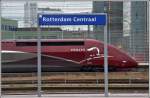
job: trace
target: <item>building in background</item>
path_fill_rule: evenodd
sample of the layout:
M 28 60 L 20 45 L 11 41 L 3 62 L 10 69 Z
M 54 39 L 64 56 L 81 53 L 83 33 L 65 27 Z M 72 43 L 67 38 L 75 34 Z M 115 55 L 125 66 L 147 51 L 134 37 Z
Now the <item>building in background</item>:
M 148 61 L 148 39 L 147 22 L 147 2 L 143 1 L 126 1 L 125 3 L 124 1 L 124 5 L 123 9 L 124 11 L 123 28 L 123 45 L 125 50 L 126 50 L 138 60 L 139 62 L 144 61 Z
M 26 4 L 25 2 L 24 9 L 24 27 L 37 27 L 37 12 L 38 10 L 37 3 L 31 2 L 27 2 Z
M 108 1 L 93 1 L 93 13 L 107 13 L 108 15 L 108 39 L 109 43 L 113 44 L 119 47 L 122 41 L 123 27 L 123 2 L 118 2 L 112 1 L 114 2 Z M 102 26 L 95 26 L 94 25 L 93 30 L 95 33 L 95 38 L 99 40 L 103 40 L 104 32 L 104 27 Z
M 124 1 L 123 4 L 123 37 L 127 37 L 131 36 L 131 1 Z
M 47 14 L 58 13 L 62 13 L 61 9 L 53 9 L 48 7 L 46 8 L 38 8 L 38 7 L 37 3 L 31 2 L 27 2 L 26 4 L 25 2 L 24 9 L 24 27 L 37 27 L 37 17 L 38 13 Z
M 147 2 L 145 1 L 124 1 L 126 2 L 118 1 L 93 1 L 93 13 L 105 13 L 105 11 L 108 15 L 108 39 L 109 43 L 114 45 L 127 51 L 132 55 L 140 62 L 142 61 L 147 62 L 148 60 L 148 40 L 147 21 Z M 99 40 L 103 40 L 104 34 L 104 30 L 103 26 L 93 26 L 93 30 L 95 33 L 95 38 Z
M 63 13 L 61 9 L 57 9 L 46 7 L 48 8 L 38 8 L 38 13 L 46 14 L 59 13 Z
M 130 41 L 131 39 L 130 43 L 131 41 L 130 53 L 134 56 L 140 61 L 148 61 L 148 43 L 149 45 L 148 38 L 148 34 L 147 21 L 148 23 L 147 16 L 147 2 L 145 1 L 135 1 L 133 2 L 132 0 L 131 5 L 131 33 L 130 38 L 131 36 Z
M 18 22 L 15 20 L 7 19 L 2 17 L 1 20 L 1 26 L 2 36 L 1 34 L 2 40 L 5 39 L 14 39 L 16 30 L 17 30 L 18 26 Z
M 27 39 L 25 40 L 32 39 L 37 39 L 37 28 L 35 27 L 30 27 L 30 28 L 28 27 L 24 28 L 26 27 L 21 28 L 19 27 L 18 29 L 18 21 L 4 18 L 2 16 L 1 20 L 2 26 L 1 24 L 2 36 L 2 40 L 14 40 Z M 63 30 L 59 27 L 49 27 L 45 28 L 41 28 L 41 38 L 44 39 L 64 39 L 62 38 L 68 39 L 72 38 L 81 39 L 86 37 L 87 31 L 69 31 Z

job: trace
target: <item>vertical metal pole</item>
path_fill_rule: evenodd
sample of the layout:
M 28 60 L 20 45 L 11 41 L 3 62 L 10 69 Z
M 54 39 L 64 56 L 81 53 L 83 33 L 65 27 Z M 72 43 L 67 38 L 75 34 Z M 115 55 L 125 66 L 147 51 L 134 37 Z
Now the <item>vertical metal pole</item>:
M 1 28 L 1 0 L 0 1 L 0 98 L 1 98 L 1 89 L 2 91 L 1 86 L 1 69 L 2 71 L 1 66 L 1 35 L 2 37 Z
M 90 36 L 90 25 L 88 25 L 88 29 L 87 38 L 91 37 Z
M 149 48 L 149 52 L 150 50 L 150 23 L 149 25 L 150 21 L 150 18 L 149 20 L 150 14 L 150 0 L 148 0 L 147 3 L 147 20 L 148 18 L 147 22 L 148 26 L 147 24 L 147 30 L 149 37 L 148 36 Z M 150 96 L 150 51 L 149 53 L 149 98 Z
M 111 39 L 110 26 L 110 16 L 111 10 L 110 12 L 111 8 L 111 5 L 110 7 L 111 0 L 107 1 L 109 2 L 108 11 L 107 12 L 108 18 L 107 16 L 108 20 L 108 28 L 107 26 L 108 32 L 108 39 L 109 37 L 108 43 L 110 44 L 111 43 Z
M 64 37 L 64 33 L 62 29 L 62 40 Z
M 37 80 L 38 84 L 38 97 L 41 97 L 41 30 L 39 24 L 39 13 L 37 16 L 37 20 L 38 24 L 37 22 L 38 26 L 37 24 L 38 30 L 37 29 L 38 33 L 37 47 L 37 65 L 38 63 L 37 70 L 37 76 L 38 82 Z
M 105 97 L 108 97 L 108 51 L 107 47 L 108 49 L 107 44 L 107 13 L 106 15 L 106 23 L 104 27 L 104 77 L 105 91 Z

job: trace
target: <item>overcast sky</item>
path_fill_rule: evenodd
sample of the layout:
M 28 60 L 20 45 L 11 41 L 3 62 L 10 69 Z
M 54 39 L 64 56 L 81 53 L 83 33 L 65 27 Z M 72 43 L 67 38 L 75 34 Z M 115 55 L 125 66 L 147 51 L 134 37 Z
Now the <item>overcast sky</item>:
M 44 8 L 48 7 L 50 8 L 54 8 L 58 9 L 56 8 L 62 9 L 62 11 L 66 13 L 66 12 L 69 13 L 74 13 L 87 12 L 91 12 L 92 8 L 92 2 L 88 1 L 84 2 L 49 2 L 45 3 L 41 2 L 38 2 L 38 7 L 40 8 Z M 17 19 L 22 20 L 24 15 L 24 6 L 25 2 L 2 2 L 2 16 L 5 17 L 11 17 Z
M 48 8 L 46 7 L 60 9 L 65 13 L 76 13 L 87 12 L 91 12 L 92 10 L 92 3 L 91 1 L 73 2 L 75 1 L 69 2 L 57 2 L 53 1 L 55 2 L 38 2 L 37 5 L 38 3 L 38 8 Z M 2 1 L 2 17 L 8 18 L 11 19 L 18 20 L 18 23 L 21 28 L 24 24 L 23 25 L 24 19 L 24 4 L 27 2 L 6 2 Z

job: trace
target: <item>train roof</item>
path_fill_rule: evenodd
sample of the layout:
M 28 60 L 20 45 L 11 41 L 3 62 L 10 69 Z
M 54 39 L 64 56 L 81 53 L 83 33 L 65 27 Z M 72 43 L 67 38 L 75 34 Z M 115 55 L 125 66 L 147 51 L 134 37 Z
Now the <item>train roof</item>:
M 97 41 L 99 40 L 91 39 L 41 39 L 42 43 L 44 41 L 52 41 L 50 42 L 56 41 L 54 42 L 61 41 Z M 21 39 L 13 40 L 9 39 L 11 40 L 2 40 L 2 42 L 34 42 L 38 40 L 36 39 Z

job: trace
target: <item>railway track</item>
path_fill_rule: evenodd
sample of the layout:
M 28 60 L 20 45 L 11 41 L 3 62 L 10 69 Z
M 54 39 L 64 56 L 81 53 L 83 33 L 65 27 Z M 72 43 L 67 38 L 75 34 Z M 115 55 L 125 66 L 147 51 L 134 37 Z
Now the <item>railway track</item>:
M 43 72 L 42 75 L 42 80 L 44 81 L 49 80 L 47 81 L 51 80 L 49 81 L 58 80 L 78 80 L 76 81 L 81 80 L 89 80 L 104 79 L 104 73 L 102 72 Z M 145 72 L 109 72 L 109 74 L 108 75 L 110 80 L 113 79 L 125 79 L 136 80 L 134 79 L 148 80 L 148 73 L 147 71 Z M 2 82 L 13 81 L 19 81 L 30 80 L 34 81 L 32 80 L 37 80 L 37 73 L 2 73 Z
M 42 91 L 45 93 L 66 93 L 64 92 L 69 93 L 96 93 L 103 92 L 104 90 L 104 73 L 102 72 L 57 72 L 43 72 L 42 75 Z M 109 91 L 112 92 L 144 92 L 144 93 L 148 91 L 148 71 L 143 71 L 145 72 L 110 72 L 109 75 Z M 23 94 L 26 92 L 27 94 L 32 93 L 36 93 L 37 87 L 37 74 L 35 73 L 2 73 L 2 93 L 5 94 Z
M 68 85 L 75 84 L 103 84 L 104 82 L 104 73 L 102 72 L 57 72 L 59 73 L 53 72 L 46 72 L 42 73 L 42 80 L 43 84 L 70 84 Z M 144 84 L 148 83 L 148 72 L 110 72 L 109 75 L 109 83 L 114 84 L 130 84 L 137 83 L 135 84 L 146 83 Z M 37 74 L 35 73 L 3 73 L 2 76 L 2 83 L 3 85 L 14 84 L 36 84 L 37 82 Z

